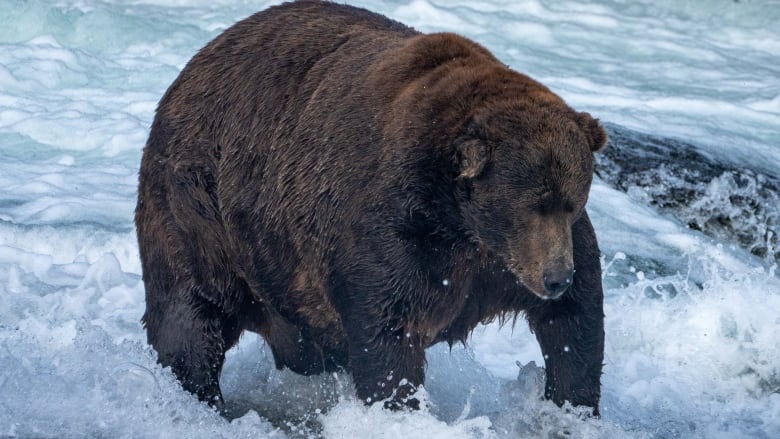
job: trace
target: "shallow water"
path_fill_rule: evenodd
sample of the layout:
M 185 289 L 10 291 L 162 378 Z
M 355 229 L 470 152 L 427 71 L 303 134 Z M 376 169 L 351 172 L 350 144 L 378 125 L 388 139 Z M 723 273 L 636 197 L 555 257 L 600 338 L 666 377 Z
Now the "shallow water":
M 468 346 L 430 348 L 426 390 L 429 407 L 417 413 L 390 413 L 355 402 L 349 376 L 300 377 L 274 368 L 262 340 L 248 334 L 228 356 L 222 380 L 233 420 L 225 420 L 181 390 L 170 372 L 157 366 L 139 321 L 144 308 L 140 266 L 132 221 L 140 156 L 157 101 L 193 53 L 228 25 L 272 3 L 225 0 L 73 1 L 0 0 L 0 221 L 0 437 L 258 437 L 518 437 L 780 437 L 780 318 L 780 285 L 773 259 L 755 252 L 736 235 L 690 229 L 693 216 L 704 224 L 720 212 L 733 211 L 734 201 L 724 195 L 738 190 L 722 172 L 780 177 L 780 7 L 779 1 L 570 1 L 352 1 L 426 31 L 456 31 L 479 41 L 512 67 L 542 81 L 578 109 L 590 112 L 609 124 L 612 133 L 637 133 L 628 155 L 652 141 L 672 147 L 683 143 L 724 170 L 702 179 L 700 195 L 666 210 L 657 199 L 681 186 L 679 171 L 653 174 L 653 185 L 631 181 L 622 185 L 606 177 L 614 164 L 599 162 L 605 179 L 596 178 L 588 204 L 603 252 L 607 336 L 601 420 L 586 419 L 541 400 L 541 354 L 525 323 L 479 327 Z M 762 209 L 736 212 L 732 217 L 759 239 L 778 234 L 771 186 Z M 677 160 L 675 169 L 701 170 L 700 162 Z

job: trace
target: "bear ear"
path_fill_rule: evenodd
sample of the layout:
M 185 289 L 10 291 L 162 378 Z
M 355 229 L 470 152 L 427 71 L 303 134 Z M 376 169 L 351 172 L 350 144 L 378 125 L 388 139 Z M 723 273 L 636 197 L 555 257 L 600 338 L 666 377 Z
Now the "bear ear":
M 456 165 L 459 173 L 458 178 L 474 178 L 480 175 L 486 166 L 489 159 L 489 150 L 484 140 L 484 131 L 474 115 L 464 125 L 461 130 L 461 136 L 455 141 Z
M 599 120 L 594 118 L 588 112 L 579 112 L 576 117 L 577 123 L 586 135 L 589 141 L 589 145 L 592 152 L 598 152 L 606 145 L 608 137 L 604 129 Z
M 457 149 L 459 169 L 459 178 L 474 178 L 481 174 L 485 167 L 488 161 L 488 151 L 487 147 L 483 141 L 478 139 L 468 139 L 459 143 Z

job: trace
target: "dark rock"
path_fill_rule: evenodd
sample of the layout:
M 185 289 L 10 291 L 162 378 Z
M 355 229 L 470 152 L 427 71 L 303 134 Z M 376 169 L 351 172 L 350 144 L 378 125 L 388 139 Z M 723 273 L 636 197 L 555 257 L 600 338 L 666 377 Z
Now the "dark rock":
M 692 229 L 700 231 L 715 238 L 736 244 L 771 264 L 780 262 L 780 243 L 777 236 L 780 231 L 780 199 L 778 192 L 780 181 L 777 176 L 768 175 L 715 160 L 690 143 L 670 138 L 641 133 L 613 124 L 605 124 L 609 135 L 608 147 L 596 157 L 597 164 L 596 173 L 607 184 L 629 194 L 632 198 L 645 201 L 663 213 L 671 215 Z

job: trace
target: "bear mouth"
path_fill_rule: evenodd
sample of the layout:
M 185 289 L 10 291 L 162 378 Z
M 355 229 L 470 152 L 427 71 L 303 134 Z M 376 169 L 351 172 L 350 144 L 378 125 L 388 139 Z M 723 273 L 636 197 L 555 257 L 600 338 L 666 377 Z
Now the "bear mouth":
M 543 300 L 557 300 L 561 298 L 568 290 L 568 288 L 566 288 L 566 289 L 554 292 L 547 292 L 546 291 L 544 295 L 541 295 L 534 293 L 535 294 Z

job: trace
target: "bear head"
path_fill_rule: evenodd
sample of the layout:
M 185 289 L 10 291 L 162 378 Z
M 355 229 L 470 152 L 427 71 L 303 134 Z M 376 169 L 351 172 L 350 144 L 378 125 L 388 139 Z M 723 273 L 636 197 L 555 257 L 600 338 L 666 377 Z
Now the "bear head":
M 605 145 L 607 137 L 599 122 L 588 114 L 575 112 L 556 98 L 546 103 L 510 102 L 494 105 L 473 114 L 455 143 L 457 182 L 462 193 L 460 207 L 470 238 L 500 257 L 522 285 L 542 299 L 555 299 L 561 296 L 573 282 L 574 272 L 572 226 L 583 215 L 594 171 L 594 153 Z

